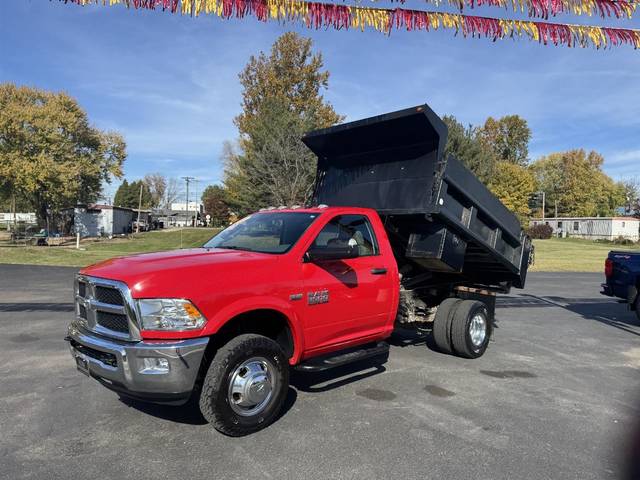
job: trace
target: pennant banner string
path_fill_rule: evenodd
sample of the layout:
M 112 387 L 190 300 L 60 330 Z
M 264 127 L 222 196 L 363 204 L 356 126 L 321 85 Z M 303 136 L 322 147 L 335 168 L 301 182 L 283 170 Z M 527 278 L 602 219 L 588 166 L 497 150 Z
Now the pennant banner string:
M 484 17 L 442 12 L 405 9 L 401 8 L 389 9 L 359 6 L 353 6 L 298 0 L 59 0 L 65 3 L 84 5 L 94 4 L 113 5 L 124 5 L 129 8 L 140 9 L 160 9 L 191 16 L 214 15 L 224 19 L 252 16 L 261 21 L 274 20 L 281 22 L 294 21 L 302 23 L 308 28 L 360 29 L 370 28 L 388 34 L 393 30 L 450 30 L 465 37 L 484 37 L 495 41 L 506 38 L 524 37 L 543 44 L 602 48 L 626 45 L 631 45 L 636 49 L 640 48 L 640 30 L 606 27 Z
M 635 12 L 639 2 L 635 0 L 424 0 L 436 6 L 446 3 L 461 11 L 465 9 L 485 6 L 498 7 L 507 10 L 511 9 L 515 12 L 525 13 L 530 17 L 547 18 L 561 14 L 585 15 L 589 16 L 598 15 L 602 17 L 631 18 Z M 407 0 L 390 0 L 403 4 Z
M 446 3 L 462 11 L 466 8 L 472 8 L 485 6 L 498 7 L 505 9 L 511 9 L 516 12 L 525 13 L 530 17 L 547 18 L 561 14 L 585 15 L 589 16 L 598 15 L 602 17 L 631 18 L 640 4 L 640 0 L 424 0 L 436 6 Z M 184 13 L 197 9 L 199 4 L 205 3 L 210 0 L 60 0 L 66 3 L 88 4 L 93 3 L 100 3 L 107 5 L 124 4 L 128 7 L 150 9 L 160 8 L 175 13 L 179 10 Z M 391 0 L 389 1 L 404 4 L 407 0 Z M 370 0 L 376 2 L 380 0 Z

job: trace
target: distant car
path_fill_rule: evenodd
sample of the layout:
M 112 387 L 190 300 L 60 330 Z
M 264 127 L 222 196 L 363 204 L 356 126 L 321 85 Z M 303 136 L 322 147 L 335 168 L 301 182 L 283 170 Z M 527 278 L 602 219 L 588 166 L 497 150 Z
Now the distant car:
M 638 318 L 640 321 L 640 252 L 620 251 L 611 251 L 608 256 L 605 262 L 605 271 L 606 283 L 602 283 L 602 294 L 613 297 L 617 297 L 625 300 L 629 306 L 630 310 L 635 311 Z
M 138 231 L 137 227 L 138 223 L 137 221 L 133 221 L 132 224 L 132 230 L 133 232 L 137 232 L 137 231 L 143 232 L 148 231 L 148 226 L 146 222 L 142 220 L 139 223 L 140 227 Z
M 41 229 L 36 233 L 30 234 L 31 238 L 31 243 L 36 246 L 46 246 L 47 244 L 47 239 L 50 235 L 47 229 Z

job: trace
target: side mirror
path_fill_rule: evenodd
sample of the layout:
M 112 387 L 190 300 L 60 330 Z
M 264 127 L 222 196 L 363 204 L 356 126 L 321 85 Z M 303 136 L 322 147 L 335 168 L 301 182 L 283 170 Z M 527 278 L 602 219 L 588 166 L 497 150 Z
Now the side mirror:
M 316 248 L 312 248 L 307 251 L 304 256 L 304 261 L 309 262 L 328 261 L 355 258 L 359 256 L 358 246 L 326 246 L 328 247 Z

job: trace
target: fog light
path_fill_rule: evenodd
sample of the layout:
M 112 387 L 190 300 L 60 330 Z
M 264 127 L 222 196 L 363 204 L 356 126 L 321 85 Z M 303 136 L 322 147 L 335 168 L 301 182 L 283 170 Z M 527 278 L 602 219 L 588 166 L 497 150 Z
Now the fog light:
M 156 358 L 153 357 L 149 358 L 142 358 L 143 362 L 139 373 L 146 374 L 164 374 L 168 373 L 170 369 L 168 360 L 164 358 Z

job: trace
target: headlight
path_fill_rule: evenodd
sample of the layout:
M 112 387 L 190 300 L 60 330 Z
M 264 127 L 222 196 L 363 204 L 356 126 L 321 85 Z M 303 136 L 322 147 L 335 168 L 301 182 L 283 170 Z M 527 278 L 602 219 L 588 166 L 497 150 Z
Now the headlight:
M 144 330 L 157 330 L 172 331 L 193 330 L 202 328 L 206 322 L 206 319 L 190 301 L 181 299 L 142 299 L 137 301 L 141 322 L 141 328 Z

